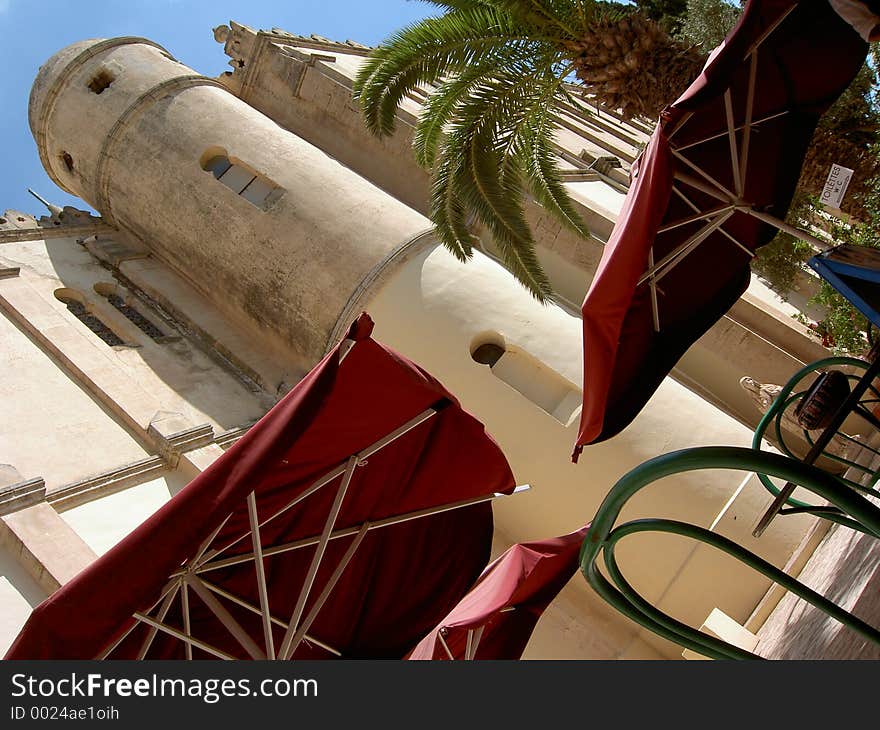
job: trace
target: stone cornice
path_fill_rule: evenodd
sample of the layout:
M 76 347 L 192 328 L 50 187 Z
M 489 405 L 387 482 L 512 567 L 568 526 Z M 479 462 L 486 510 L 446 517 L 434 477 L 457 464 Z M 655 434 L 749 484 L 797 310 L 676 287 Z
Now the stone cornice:
M 114 228 L 102 220 L 81 225 L 66 225 L 31 228 L 0 230 L 0 244 L 63 238 L 81 238 L 99 234 L 116 232 Z

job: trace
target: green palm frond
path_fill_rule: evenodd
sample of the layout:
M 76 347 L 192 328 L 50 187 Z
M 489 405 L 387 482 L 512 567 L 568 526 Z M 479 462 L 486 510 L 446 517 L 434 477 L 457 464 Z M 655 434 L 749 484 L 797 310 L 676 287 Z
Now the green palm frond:
M 438 146 L 441 141 L 444 127 L 455 117 L 458 106 L 464 101 L 479 83 L 489 81 L 497 71 L 497 65 L 493 60 L 486 63 L 472 66 L 456 76 L 442 82 L 426 101 L 415 130 L 413 144 L 417 162 L 424 167 L 429 168 L 434 164 Z
M 431 214 L 443 242 L 460 257 L 467 254 L 464 244 L 468 210 L 487 227 L 508 267 L 536 298 L 543 301 L 551 297 L 551 289 L 534 252 L 534 241 L 524 214 L 523 188 L 526 182 L 534 189 L 544 191 L 548 200 L 565 199 L 555 205 L 560 209 L 574 212 L 559 182 L 551 175 L 549 181 L 527 181 L 535 165 L 525 165 L 520 150 L 533 148 L 535 134 L 548 135 L 537 149 L 550 150 L 550 124 L 536 125 L 529 121 L 549 104 L 559 80 L 544 69 L 527 70 L 521 67 L 491 79 L 482 79 L 458 106 L 455 119 L 443 147 L 442 161 L 434 178 Z
M 461 261 L 466 261 L 472 256 L 474 236 L 469 228 L 467 220 L 468 211 L 458 192 L 454 179 L 464 165 L 454 150 L 447 149 L 442 157 L 433 177 L 431 194 L 430 211 L 435 233 L 443 244 Z
M 490 231 L 507 267 L 535 298 L 543 302 L 552 298 L 552 288 L 535 254 L 533 237 L 524 216 L 523 189 L 518 175 L 499 177 L 498 172 L 501 161 L 491 150 L 491 140 L 486 136 L 473 135 L 464 150 L 466 164 L 465 173 L 457 181 L 464 201 Z
M 353 88 L 368 129 L 379 137 L 392 133 L 399 103 L 417 88 L 428 94 L 412 140 L 418 164 L 432 170 L 430 213 L 437 237 L 459 260 L 471 257 L 475 240 L 473 226 L 479 224 L 488 230 L 505 265 L 539 301 L 548 301 L 553 293 L 535 252 L 535 242 L 525 215 L 525 192 L 581 237 L 591 236 L 561 180 L 553 139 L 558 123 L 552 111 L 555 102 L 572 100 L 564 82 L 571 70 L 571 50 L 590 24 L 619 12 L 612 5 L 592 0 L 424 0 L 444 11 L 440 16 L 427 19 L 398 31 L 375 51 L 357 74 Z
M 393 132 L 397 107 L 408 91 L 446 76 L 461 73 L 471 65 L 479 65 L 496 56 L 507 57 L 511 47 L 532 45 L 536 42 L 508 15 L 481 5 L 468 10 L 456 11 L 438 18 L 429 18 L 399 31 L 377 49 L 355 78 L 353 89 L 355 98 L 359 99 L 366 124 L 373 133 L 384 135 Z
M 557 163 L 557 158 L 551 144 L 552 126 L 552 111 L 546 107 L 529 120 L 528 126 L 523 130 L 521 147 L 516 152 L 525 170 L 525 176 L 530 190 L 535 199 L 564 224 L 585 239 L 593 238 L 591 233 L 575 209 L 573 203 L 562 182 Z

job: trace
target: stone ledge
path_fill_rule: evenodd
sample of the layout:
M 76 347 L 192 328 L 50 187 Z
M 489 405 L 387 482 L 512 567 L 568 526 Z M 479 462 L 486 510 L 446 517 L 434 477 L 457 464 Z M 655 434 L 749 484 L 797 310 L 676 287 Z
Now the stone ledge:
M 12 513 L 44 501 L 46 494 L 46 486 L 43 477 L 37 477 L 16 483 L 0 488 L 0 516 Z
M 209 424 L 192 425 L 183 415 L 171 412 L 158 412 L 150 422 L 148 432 L 157 445 L 160 454 L 171 468 L 176 468 L 183 453 L 212 444 L 214 440 L 214 434 L 213 427 Z
M 161 457 L 156 456 L 141 460 L 84 480 L 63 486 L 50 492 L 46 497 L 46 501 L 61 512 L 99 498 L 147 481 L 167 470 L 167 465 Z

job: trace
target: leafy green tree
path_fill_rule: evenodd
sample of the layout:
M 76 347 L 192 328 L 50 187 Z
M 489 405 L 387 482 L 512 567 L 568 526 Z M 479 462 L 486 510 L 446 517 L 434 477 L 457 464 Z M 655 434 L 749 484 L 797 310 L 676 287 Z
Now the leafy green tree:
M 684 19 L 687 10 L 688 0 L 634 0 L 634 3 L 643 14 L 650 19 L 659 23 L 664 29 L 673 34 L 678 31 Z
M 823 281 L 819 292 L 811 301 L 824 307 L 827 313 L 819 324 L 819 329 L 826 342 L 836 353 L 862 355 L 876 342 L 875 330 L 871 323 L 831 286 Z M 876 177 L 866 184 L 862 199 L 865 215 L 865 221 L 855 220 L 847 224 L 840 223 L 831 230 L 835 240 L 844 243 L 880 249 L 880 228 L 876 225 L 880 218 L 880 177 Z M 880 142 L 870 150 L 875 155 L 880 157 Z
M 838 163 L 854 170 L 842 209 L 846 213 L 864 221 L 869 217 L 865 203 L 870 193 L 872 184 L 880 175 L 880 156 L 874 146 L 880 138 L 880 116 L 876 97 L 878 78 L 875 68 L 866 63 L 853 82 L 822 117 L 804 161 L 799 186 L 803 190 L 818 196 L 821 192 L 832 164 Z
M 654 116 L 683 90 L 702 68 L 703 56 L 669 37 L 657 24 L 626 5 L 586 0 L 429 0 L 444 12 L 400 30 L 374 51 L 353 84 L 368 129 L 381 137 L 393 131 L 398 103 L 416 87 L 427 87 L 429 95 L 415 132 L 414 144 L 417 161 L 433 172 L 430 215 L 440 240 L 462 261 L 473 253 L 473 235 L 468 224 L 472 216 L 488 228 L 509 270 L 541 301 L 551 298 L 551 286 L 535 255 L 533 236 L 525 219 L 523 191 L 527 189 L 543 206 L 585 239 L 590 235 L 561 182 L 551 138 L 557 125 L 553 110 L 555 102 L 572 101 L 566 82 L 576 77 L 593 102 L 632 115 Z
M 695 44 L 707 53 L 720 44 L 741 14 L 741 7 L 725 0 L 686 0 L 686 7 L 676 36 L 685 41 Z
M 816 252 L 811 245 L 785 232 L 779 232 L 770 243 L 760 249 L 759 255 L 753 261 L 751 269 L 770 284 L 771 288 L 785 301 L 794 288 L 805 263 Z

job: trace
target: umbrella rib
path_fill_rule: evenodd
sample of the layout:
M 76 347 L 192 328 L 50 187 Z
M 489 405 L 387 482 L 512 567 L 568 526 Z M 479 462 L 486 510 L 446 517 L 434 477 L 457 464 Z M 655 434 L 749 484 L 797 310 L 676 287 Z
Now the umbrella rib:
M 799 2 L 794 1 L 788 9 L 761 34 L 749 47 L 743 57 L 743 60 L 756 51 L 759 46 L 767 39 L 794 9 Z M 693 112 L 687 112 L 676 124 L 673 128 L 666 130 L 667 138 L 671 139 L 674 134 L 680 130 L 693 114 Z
M 725 113 L 727 122 L 731 162 L 731 169 L 734 185 L 734 189 L 738 198 L 741 198 L 743 194 L 743 184 L 740 175 L 740 166 L 741 162 L 737 145 L 732 102 L 732 95 L 729 87 L 724 94 Z
M 198 566 L 208 548 L 231 517 L 232 513 L 231 511 L 201 544 L 197 550 L 195 555 L 191 561 L 188 561 L 193 565 Z M 182 570 L 180 573 L 181 576 L 186 571 Z
M 137 619 L 111 646 L 95 657 L 95 660 L 105 660 L 139 625 Z M 158 599 L 147 609 L 147 613 L 155 609 L 169 593 L 179 585 L 179 581 L 172 577 L 166 584 L 160 592 Z
M 428 408 L 412 419 L 397 429 L 378 441 L 364 449 L 356 454 L 357 458 L 362 461 L 404 435 L 425 421 L 436 415 L 438 411 L 434 408 Z
M 677 150 L 672 149 L 673 155 L 687 165 L 715 187 L 718 192 L 710 192 L 704 188 L 698 188 L 711 195 L 727 202 L 733 202 L 738 198 L 728 189 L 694 163 L 688 159 Z M 676 171 L 675 176 L 685 182 L 689 182 L 683 177 L 679 177 L 680 172 Z M 721 197 L 722 194 L 727 197 Z
M 160 608 L 157 617 L 157 621 L 163 622 L 180 587 L 182 581 L 178 581 L 174 589 L 167 594 Z M 143 660 L 148 652 L 157 633 L 157 629 L 154 627 L 149 632 L 142 645 L 137 657 L 138 660 Z
M 693 112 L 687 112 L 676 122 L 674 128 L 666 130 L 667 139 L 671 140 L 674 135 L 688 122 L 693 115 Z
M 679 248 L 680 250 L 672 261 L 655 277 L 655 281 L 658 282 L 669 273 L 703 242 L 708 238 L 708 236 L 723 224 L 727 219 L 733 215 L 734 211 L 730 211 L 723 214 L 717 219 L 708 225 Z
M 653 279 L 655 283 L 659 281 L 677 266 L 690 253 L 705 240 L 714 231 L 729 218 L 735 212 L 732 208 L 723 213 L 713 220 L 709 222 L 693 235 L 661 259 L 659 264 L 655 266 L 653 270 L 645 272 L 640 278 L 636 286 L 643 284 L 648 278 Z
M 191 635 L 191 621 L 189 601 L 188 584 L 182 580 L 181 599 L 182 611 L 183 615 L 184 631 L 187 635 Z M 192 662 L 192 643 L 186 642 L 185 647 L 186 659 Z
M 249 603 L 241 598 L 206 580 L 202 579 L 203 585 L 213 592 L 257 615 L 261 615 L 260 608 Z M 307 634 L 305 638 L 307 641 L 314 644 L 336 656 L 341 657 L 342 653 L 324 642 L 311 635 Z M 271 622 L 276 625 L 285 629 L 289 626 L 287 623 L 276 617 L 270 616 Z
M 259 648 L 250 636 L 213 595 L 203 586 L 199 577 L 190 573 L 185 579 L 208 608 L 220 621 L 229 632 L 253 659 L 260 660 L 266 659 L 266 655 Z
M 468 637 L 468 646 L 466 656 L 467 660 L 475 660 L 476 654 L 485 628 L 485 624 L 477 628 L 469 630 Z
M 342 465 L 329 472 L 311 485 L 294 499 L 271 516 L 258 525 L 262 527 L 302 501 L 343 474 L 346 466 Z M 209 553 L 205 559 L 199 567 L 214 561 L 218 556 L 251 535 L 251 531 L 249 530 L 223 547 Z
M 97 661 L 105 660 L 140 624 L 139 620 L 135 620 L 132 626 L 127 629 L 111 646 L 95 657 Z
M 270 619 L 268 595 L 259 524 L 255 495 L 253 491 L 247 497 L 248 514 L 251 530 L 252 542 L 255 558 L 255 571 L 262 615 L 264 637 L 266 652 L 268 659 L 275 660 L 274 642 Z
M 747 58 L 751 53 L 755 52 L 760 45 L 769 37 L 794 9 L 800 0 L 793 0 L 789 8 L 782 13 L 779 18 L 772 23 L 749 47 L 743 57 L 743 59 Z
M 776 217 L 761 211 L 755 210 L 749 207 L 742 207 L 742 211 L 797 238 L 804 240 L 811 244 L 821 252 L 828 249 L 833 245 L 795 227 Z
M 289 659 L 291 654 L 290 650 L 293 639 L 305 608 L 305 604 L 312 587 L 340 510 L 344 498 L 354 473 L 360 462 L 358 456 L 351 456 L 348 461 L 345 473 L 330 510 L 297 601 L 294 611 L 280 648 L 279 655 L 281 659 Z
M 455 661 L 455 657 L 448 645 L 442 633 L 443 629 L 441 628 L 440 632 L 438 632 L 438 637 L 440 641 L 450 660 Z
M 369 530 L 369 522 L 364 522 L 357 534 L 332 574 L 327 583 L 294 636 L 287 656 L 292 656 L 296 651 L 331 594 L 341 576 L 353 558 L 355 553 Z
M 752 120 L 757 73 L 757 48 L 752 52 L 749 73 L 749 82 L 747 94 L 745 116 L 743 127 L 743 138 L 739 172 L 742 185 L 745 186 L 752 124 Z
M 754 258 L 755 254 L 741 243 L 734 238 L 734 237 L 721 227 L 720 226 L 717 230 L 735 245 L 752 258 Z M 691 201 L 683 192 L 673 185 L 672 190 L 689 206 L 695 211 L 699 211 L 698 206 Z
M 728 134 L 726 130 L 695 141 L 680 145 L 675 147 L 678 151 L 682 152 L 702 144 L 719 139 Z M 790 113 L 787 109 L 766 116 L 752 122 L 750 127 L 756 127 L 762 124 Z M 735 127 L 736 132 L 745 129 L 746 124 Z
M 348 355 L 355 344 L 355 340 L 347 338 L 340 344 L 339 351 L 339 357 L 338 361 L 340 365 L 345 359 Z
M 362 460 L 388 445 L 425 421 L 437 414 L 436 408 L 428 408 L 386 436 L 354 455 Z M 259 524 L 261 528 L 321 488 L 345 473 L 347 460 L 316 481 L 289 503 Z M 212 552 L 204 562 L 209 562 L 251 534 L 250 529 L 242 535 L 218 550 Z
M 235 657 L 225 652 L 180 631 L 164 623 L 157 621 L 146 615 L 138 612 L 133 615 L 137 620 L 147 624 L 182 641 L 190 644 L 222 659 L 234 661 Z
M 686 217 L 660 227 L 657 231 L 658 235 L 682 226 L 717 215 L 734 207 L 731 205 L 714 208 L 704 212 L 697 212 L 695 215 Z
M 659 311 L 659 307 L 657 293 L 657 287 L 655 279 L 652 275 L 649 280 L 654 331 L 660 332 Z M 649 250 L 648 259 L 649 271 L 653 271 L 655 266 L 653 245 Z
M 680 259 L 694 248 L 733 214 L 734 206 L 729 206 L 714 219 L 710 220 L 698 231 L 664 257 L 654 266 L 642 275 L 638 281 L 637 287 L 650 278 L 656 283 L 672 268 L 677 264 Z
M 490 494 L 466 499 L 455 502 L 396 515 L 370 522 L 369 527 L 370 531 L 421 518 L 477 504 L 508 495 L 499 493 Z M 320 536 L 313 536 L 263 549 L 263 556 L 268 557 L 310 546 L 317 544 L 320 540 Z M 254 560 L 254 553 L 246 553 L 202 566 L 198 571 L 199 574 Z M 351 527 L 342 528 L 331 533 L 330 539 L 334 540 L 356 534 L 360 530 L 360 525 Z M 529 490 L 529 485 L 521 485 L 514 490 L 514 494 Z

